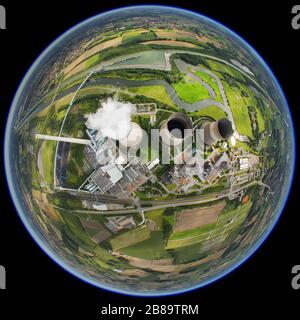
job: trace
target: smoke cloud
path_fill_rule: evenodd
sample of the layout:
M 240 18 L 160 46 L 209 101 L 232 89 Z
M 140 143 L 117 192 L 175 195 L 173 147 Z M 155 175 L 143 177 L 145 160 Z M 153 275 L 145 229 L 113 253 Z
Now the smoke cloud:
M 90 129 L 94 129 L 100 131 L 105 136 L 117 140 L 123 139 L 127 137 L 131 129 L 131 113 L 134 109 L 134 105 L 130 103 L 118 101 L 116 98 L 108 98 L 106 102 L 102 102 L 101 107 L 93 114 L 88 114 L 85 116 L 87 120 L 85 125 Z

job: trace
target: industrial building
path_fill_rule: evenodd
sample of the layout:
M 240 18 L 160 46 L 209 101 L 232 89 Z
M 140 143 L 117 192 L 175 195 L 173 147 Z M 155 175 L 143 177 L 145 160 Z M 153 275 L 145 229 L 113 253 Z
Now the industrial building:
M 107 218 L 107 222 L 105 223 L 106 227 L 110 229 L 113 233 L 117 233 L 123 230 L 132 228 L 136 226 L 136 224 L 132 216 L 131 215 L 127 215 L 125 216 L 115 216 Z

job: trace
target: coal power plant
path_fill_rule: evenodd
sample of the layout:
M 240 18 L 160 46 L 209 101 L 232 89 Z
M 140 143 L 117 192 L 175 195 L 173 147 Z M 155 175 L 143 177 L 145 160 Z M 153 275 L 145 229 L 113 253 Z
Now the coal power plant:
M 167 145 L 175 146 L 180 145 L 187 136 L 187 135 L 192 134 L 193 125 L 191 120 L 189 117 L 182 113 L 175 113 L 169 117 L 162 125 L 160 131 L 160 135 L 163 143 Z
M 207 121 L 202 124 L 200 128 L 204 130 L 204 143 L 207 145 L 211 146 L 222 140 L 228 140 L 232 136 L 234 132 L 230 121 L 224 118 L 221 119 L 213 122 Z

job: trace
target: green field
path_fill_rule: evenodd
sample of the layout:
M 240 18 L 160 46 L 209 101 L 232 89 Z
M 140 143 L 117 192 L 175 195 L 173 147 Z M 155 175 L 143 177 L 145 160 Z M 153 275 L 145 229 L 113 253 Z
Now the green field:
M 227 118 L 227 114 L 224 111 L 224 110 L 216 106 L 210 106 L 208 107 L 203 109 L 195 112 L 189 113 L 190 116 L 194 118 L 194 120 L 196 120 L 200 117 L 210 117 L 216 120 L 223 118 Z
M 163 232 L 161 231 L 153 231 L 155 232 L 151 232 L 150 238 L 147 239 L 135 245 L 129 247 L 123 248 L 120 251 L 125 254 L 131 256 L 143 259 L 153 260 L 166 259 L 171 258 L 171 256 L 165 249 L 165 245 Z
M 44 178 L 45 182 L 49 185 L 53 185 L 54 171 L 54 158 L 56 147 L 56 142 L 54 141 L 45 141 L 43 142 L 42 157 L 42 162 Z
M 122 34 L 122 38 L 123 40 L 127 40 L 133 38 L 134 38 L 140 35 L 142 33 L 147 31 L 143 29 L 135 29 L 126 31 Z
M 129 91 L 134 93 L 138 95 L 142 95 L 153 99 L 173 107 L 177 107 L 175 105 L 169 96 L 166 90 L 163 86 L 140 86 L 142 87 L 134 88 L 129 88 Z
M 64 211 L 62 214 L 65 223 L 64 227 L 64 231 L 68 237 L 70 239 L 75 242 L 78 246 L 81 246 L 87 249 L 90 249 L 94 250 L 96 246 L 96 245 L 90 238 L 90 237 L 86 231 L 81 224 L 80 219 L 73 214 L 72 213 L 68 213 Z
M 58 227 L 61 231 L 64 244 L 67 248 L 73 252 L 79 250 L 77 249 L 82 248 L 91 254 L 88 257 L 81 254 L 76 257 L 81 263 L 95 267 L 103 269 L 110 269 L 112 264 L 117 265 L 121 263 L 116 258 L 111 255 L 104 249 L 97 245 L 90 239 L 91 235 L 88 234 L 83 227 L 78 217 L 71 213 L 64 212 L 61 212 L 64 222 Z M 110 265 L 106 264 L 110 260 Z
M 215 71 L 219 73 L 227 73 L 234 78 L 235 78 L 239 81 L 244 82 L 244 78 L 243 74 L 234 68 L 223 63 L 215 60 L 211 60 L 207 59 L 207 60 L 212 71 Z
M 186 76 L 185 81 L 181 81 L 173 85 L 176 92 L 179 98 L 188 103 L 194 103 L 200 101 L 204 99 L 210 98 L 209 94 L 206 88 L 205 88 L 198 82 L 187 77 Z
M 122 44 L 131 44 L 143 42 L 147 41 L 154 40 L 157 38 L 154 32 L 150 31 L 140 30 L 135 30 L 124 33 L 124 34 L 122 38 Z
M 113 250 L 118 250 L 135 244 L 143 241 L 149 238 L 150 237 L 150 233 L 147 228 L 143 227 L 139 227 L 141 228 L 137 228 L 124 232 L 110 240 L 110 243 Z
M 230 86 L 224 81 L 222 82 L 224 87 L 224 88 L 228 101 L 229 105 L 231 109 L 236 126 L 239 133 L 239 134 L 249 136 L 247 137 L 253 138 L 253 134 L 252 130 L 251 123 L 248 112 L 248 106 L 244 103 L 243 99 L 240 94 L 240 90 L 236 88 L 233 88 Z
M 219 88 L 216 80 L 208 74 L 200 70 L 197 70 L 195 73 L 195 74 L 208 84 L 215 92 L 216 94 L 216 101 L 223 102 L 221 97 Z
M 198 259 L 203 257 L 202 248 L 202 244 L 197 244 L 189 246 L 188 246 L 175 249 L 171 251 L 171 253 L 175 263 L 178 264 L 186 263 L 191 261 L 198 260 Z
M 92 56 L 85 61 L 85 68 L 88 69 L 92 66 L 98 62 L 100 55 L 98 54 L 96 54 Z
M 258 128 L 259 132 L 263 132 L 265 130 L 265 126 L 263 116 L 260 110 L 257 106 L 257 103 L 255 99 L 255 93 L 247 86 L 245 82 L 245 78 L 242 73 L 235 69 L 222 63 L 216 61 L 208 60 L 211 68 L 221 80 L 235 121 L 237 129 L 240 134 L 245 135 L 251 138 L 254 138 L 251 125 L 251 122 L 248 111 L 248 106 L 252 106 L 256 108 L 257 116 Z M 232 84 L 228 83 L 225 76 L 231 77 Z M 204 75 L 198 74 L 202 77 Z M 204 82 L 206 80 L 203 78 Z M 211 83 L 208 84 L 212 85 Z
M 216 227 L 222 227 L 228 223 L 228 221 L 230 221 L 237 218 L 240 220 L 244 218 L 246 218 L 245 217 L 249 211 L 252 205 L 252 204 L 249 200 L 249 202 L 243 205 L 239 205 L 237 208 L 230 210 L 226 211 L 226 209 L 225 207 L 224 211 L 219 217 Z
M 167 223 L 171 229 L 172 227 L 173 229 L 174 221 L 174 212 L 171 212 L 171 214 L 166 214 L 165 212 L 169 209 L 156 209 L 158 210 L 147 211 L 145 214 L 145 218 L 154 222 L 155 222 L 156 226 L 159 229 L 157 230 L 162 230 L 167 226 L 163 224 L 166 223 Z
M 248 151 L 252 153 L 257 154 L 257 151 L 256 151 L 252 148 L 251 147 L 249 144 L 242 142 L 238 140 L 236 140 L 236 142 L 235 147 L 238 148 L 242 148 L 246 151 Z M 232 143 L 230 142 L 229 142 L 230 144 Z
M 83 171 L 84 161 L 85 157 L 84 150 L 85 145 L 75 144 L 71 144 L 71 146 L 69 158 L 68 162 L 67 167 L 66 183 L 68 187 L 73 187 L 78 188 L 84 181 L 87 178 L 88 174 Z
M 244 104 L 247 106 L 251 106 L 255 107 L 257 118 L 258 128 L 259 132 L 263 132 L 265 129 L 265 123 L 264 118 L 260 109 L 257 105 L 257 102 L 255 98 L 256 96 L 256 94 L 244 84 L 241 84 L 239 85 L 241 89 L 242 90 L 248 94 L 248 97 L 243 97 Z
M 257 114 L 257 119 L 259 132 L 264 132 L 265 130 L 265 122 L 262 114 L 260 110 L 260 109 L 257 108 L 256 110 Z
M 177 187 L 178 186 L 174 183 L 172 184 L 170 184 L 165 187 L 170 191 L 174 191 Z
M 156 209 L 158 210 L 154 210 L 146 212 L 145 215 L 146 219 L 148 219 L 154 222 L 159 230 L 162 230 L 163 224 L 162 226 L 163 221 L 162 219 L 162 215 L 164 211 L 164 209 Z
M 208 233 L 214 229 L 216 224 L 214 223 L 212 224 L 210 224 L 203 226 L 202 227 L 188 230 L 177 232 L 171 235 L 172 236 L 168 239 L 171 240 L 176 240 L 183 239 L 191 237 L 193 237 Z

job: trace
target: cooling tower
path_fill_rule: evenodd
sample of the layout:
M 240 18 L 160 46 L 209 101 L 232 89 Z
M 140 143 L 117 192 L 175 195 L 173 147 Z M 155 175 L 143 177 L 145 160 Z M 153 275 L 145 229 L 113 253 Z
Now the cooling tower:
M 191 134 L 192 133 L 193 125 L 191 119 L 184 114 L 182 113 L 176 113 L 172 115 L 162 124 L 162 125 L 160 129 L 160 136 L 164 144 L 173 146 L 180 145 L 186 137 L 187 134 Z
M 136 123 L 135 122 L 131 122 L 131 129 L 127 137 L 120 140 L 119 139 L 119 143 L 125 147 L 129 148 L 138 147 L 140 144 L 143 138 L 143 131 L 140 126 Z
M 214 122 L 210 122 L 208 121 L 203 123 L 200 129 L 204 129 L 204 143 L 207 145 L 213 145 L 217 143 L 218 141 L 223 140 L 228 140 L 233 134 L 233 130 L 230 121 L 224 118 Z

